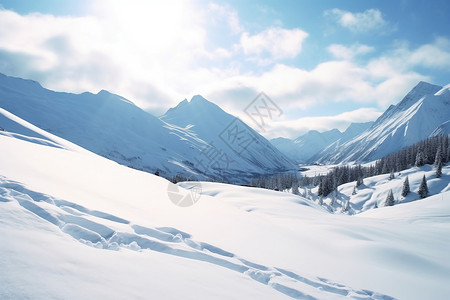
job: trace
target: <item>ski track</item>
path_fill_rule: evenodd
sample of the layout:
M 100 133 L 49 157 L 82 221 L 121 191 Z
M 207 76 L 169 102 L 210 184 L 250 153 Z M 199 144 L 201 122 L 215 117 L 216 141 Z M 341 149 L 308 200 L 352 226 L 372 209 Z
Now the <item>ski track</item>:
M 327 279 L 316 277 L 303 277 L 293 272 L 280 268 L 261 265 L 242 258 L 237 255 L 205 242 L 195 240 L 190 234 L 171 227 L 159 227 L 151 228 L 138 225 L 113 215 L 98 211 L 88 209 L 83 206 L 30 190 L 17 182 L 7 180 L 0 175 L 0 203 L 15 201 L 21 206 L 33 214 L 59 227 L 61 231 L 71 236 L 80 242 L 92 247 L 108 250 L 118 250 L 122 248 L 138 251 L 150 250 L 209 263 L 241 273 L 286 295 L 296 299 L 306 299 L 311 300 L 320 299 L 290 286 L 303 285 L 315 289 L 317 293 L 326 293 L 328 298 L 341 297 L 355 299 L 395 299 L 389 296 L 367 290 L 355 290 L 344 285 L 333 282 Z

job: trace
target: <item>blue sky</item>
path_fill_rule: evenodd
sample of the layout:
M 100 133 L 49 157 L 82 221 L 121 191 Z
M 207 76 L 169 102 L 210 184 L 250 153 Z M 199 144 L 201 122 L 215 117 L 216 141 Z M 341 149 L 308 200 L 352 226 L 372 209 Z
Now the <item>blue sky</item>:
M 373 120 L 391 104 L 396 104 L 420 79 L 443 86 L 450 83 L 450 40 L 449 1 L 349 1 L 154 1 L 132 0 L 62 1 L 52 0 L 30 1 L 0 1 L 0 73 L 37 80 L 44 86 L 54 90 L 75 92 L 107 90 L 124 96 L 155 115 L 159 115 L 182 100 L 200 94 L 252 125 L 243 110 L 262 90 L 284 111 L 281 116 L 273 119 L 261 133 L 269 138 L 281 136 L 294 138 L 310 129 L 325 130 L 336 127 L 343 131 L 349 123 Z

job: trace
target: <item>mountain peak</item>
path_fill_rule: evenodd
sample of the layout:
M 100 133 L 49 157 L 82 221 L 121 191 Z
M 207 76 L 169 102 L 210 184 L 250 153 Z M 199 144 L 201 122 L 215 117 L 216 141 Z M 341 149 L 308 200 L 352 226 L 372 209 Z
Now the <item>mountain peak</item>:
M 212 102 L 200 95 L 196 95 L 192 97 L 189 103 L 191 107 L 206 109 L 218 109 L 222 110 L 221 108 Z
M 226 114 L 220 107 L 206 99 L 200 95 L 194 95 L 189 102 L 186 98 L 174 107 L 169 109 L 162 117 L 167 117 L 174 114 L 188 115 L 192 115 L 203 114 L 203 118 L 205 114 L 212 115 L 221 115 L 222 113 Z
M 399 109 L 402 109 L 410 107 L 411 105 L 415 103 L 419 100 L 426 95 L 433 94 L 434 94 L 442 89 L 442 87 L 437 85 L 435 85 L 422 81 L 420 81 L 401 101 L 396 107 Z
M 121 96 L 110 92 L 106 90 L 102 89 L 97 93 L 97 97 L 98 96 L 109 99 L 119 100 L 126 103 L 134 105 L 135 104 L 131 101 Z
M 413 88 L 424 88 L 431 87 L 435 87 L 438 86 L 424 81 L 419 81 L 419 83 Z
M 209 101 L 202 96 L 200 95 L 195 95 L 191 98 L 190 103 L 196 103 L 209 102 L 211 101 Z

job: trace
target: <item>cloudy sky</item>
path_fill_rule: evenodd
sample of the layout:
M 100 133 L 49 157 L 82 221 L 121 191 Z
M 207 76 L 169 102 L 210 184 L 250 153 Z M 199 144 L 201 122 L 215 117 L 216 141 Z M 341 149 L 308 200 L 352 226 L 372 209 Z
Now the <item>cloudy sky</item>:
M 336 128 L 344 130 L 349 123 L 374 120 L 391 104 L 397 103 L 403 95 L 421 80 L 441 85 L 450 84 L 450 0 L 312 1 L 207 1 L 79 0 L 0 1 L 0 73 L 39 81 L 44 87 L 59 91 L 79 92 L 88 91 L 96 93 L 102 88 L 123 96 L 155 115 L 160 115 L 183 99 L 199 94 L 242 119 L 269 138 L 280 136 L 294 138 L 312 128 L 320 131 Z M 252 124 L 243 111 L 262 90 L 284 112 L 272 120 L 263 131 Z

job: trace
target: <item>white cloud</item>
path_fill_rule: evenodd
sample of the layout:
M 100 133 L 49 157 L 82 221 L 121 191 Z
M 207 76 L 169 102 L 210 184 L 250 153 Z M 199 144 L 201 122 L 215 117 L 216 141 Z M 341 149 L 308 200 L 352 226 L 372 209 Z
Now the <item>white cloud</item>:
M 241 25 L 239 19 L 237 12 L 228 5 L 222 5 L 215 3 L 209 3 L 208 6 L 209 12 L 211 12 L 216 17 L 212 20 L 214 21 L 218 21 L 225 20 L 232 32 L 232 33 L 236 34 L 241 32 L 243 30 Z
M 407 59 L 407 63 L 412 66 L 421 66 L 429 68 L 442 69 L 446 69 L 450 68 L 450 40 L 443 38 L 438 38 L 433 42 L 435 43 L 423 45 L 418 48 L 414 50 L 410 50 L 407 48 L 402 48 L 398 50 L 399 54 Z
M 277 62 L 282 59 L 297 57 L 308 34 L 299 29 L 270 28 L 254 35 L 244 32 L 237 16 L 230 8 L 212 5 L 201 11 L 191 3 L 185 1 L 165 3 L 134 0 L 130 2 L 114 1 L 96 2 L 92 15 L 84 17 L 58 17 L 40 14 L 21 15 L 7 10 L 0 10 L 0 71 L 10 75 L 38 80 L 46 87 L 57 90 L 74 92 L 108 90 L 126 97 L 154 113 L 162 113 L 181 100 L 200 93 L 235 115 L 242 117 L 242 111 L 259 92 L 263 91 L 277 103 L 284 112 L 295 111 L 300 113 L 306 109 L 334 102 L 349 102 L 362 105 L 377 103 L 380 110 L 398 101 L 420 80 L 431 80 L 416 71 L 417 67 L 443 70 L 450 67 L 450 41 L 439 37 L 432 43 L 413 48 L 404 43 L 396 44 L 394 49 L 365 62 L 353 58 L 375 51 L 371 46 L 356 44 L 350 46 L 335 44 L 329 46 L 328 50 L 337 59 L 323 62 L 308 70 Z M 208 20 L 214 18 L 214 13 L 227 22 L 228 29 L 240 30 L 241 34 L 233 33 L 234 39 L 227 45 L 211 44 L 208 38 L 212 33 L 209 23 L 202 16 L 209 14 Z M 270 61 L 271 65 L 256 71 L 243 72 L 246 57 L 261 61 Z M 282 130 L 289 130 L 290 123 L 286 121 Z M 237 52 L 233 47 L 234 41 L 240 45 Z M 292 125 L 292 130 L 299 128 Z
M 411 71 L 402 72 L 379 68 L 375 69 L 368 69 L 366 65 L 359 65 L 350 61 L 340 60 L 321 63 L 311 70 L 306 70 L 281 64 L 277 64 L 269 70 L 261 74 L 241 74 L 229 77 L 210 86 L 206 95 L 221 102 L 234 103 L 234 112 L 238 113 L 256 96 L 258 92 L 263 91 L 276 102 L 284 111 L 295 110 L 301 111 L 316 106 L 324 105 L 331 102 L 350 102 L 363 104 L 378 103 L 381 108 L 385 108 L 389 104 L 400 100 L 405 93 L 420 80 L 428 80 L 429 78 Z M 395 81 L 398 87 L 382 88 Z
M 356 44 L 349 47 L 339 44 L 331 44 L 327 49 L 333 56 L 337 58 L 346 60 L 350 60 L 356 56 L 361 55 L 363 55 L 371 52 L 374 51 L 374 47 L 373 47 L 366 45 L 362 45 Z
M 229 50 L 218 47 L 208 50 L 206 44 L 206 32 L 198 12 L 188 1 L 154 2 L 139 0 L 124 1 L 95 1 L 90 16 L 76 17 L 35 14 L 22 15 L 6 10 L 0 10 L 0 71 L 6 72 L 10 75 L 36 79 L 50 89 L 75 92 L 90 91 L 95 92 L 103 88 L 122 95 L 129 98 L 145 108 L 155 108 L 168 101 L 172 104 L 190 94 L 192 89 L 192 82 L 186 82 L 186 74 L 190 72 L 193 64 L 200 59 L 209 59 L 230 56 Z
M 356 123 L 373 121 L 381 115 L 381 112 L 373 108 L 362 108 L 333 116 L 307 117 L 296 120 L 286 121 L 274 121 L 269 123 L 270 129 L 266 130 L 269 132 L 268 138 L 283 137 L 294 139 L 310 130 L 326 131 L 336 127 L 338 130 L 343 131 L 352 123 Z
M 387 25 L 387 21 L 384 20 L 381 12 L 377 9 L 369 9 L 362 12 L 354 13 L 336 8 L 329 10 L 325 11 L 324 15 L 332 18 L 340 25 L 354 32 L 365 32 L 373 30 L 379 29 Z
M 292 29 L 274 28 L 270 28 L 252 36 L 246 32 L 243 33 L 240 40 L 240 46 L 245 54 L 251 56 L 255 56 L 261 59 L 265 53 L 270 56 L 265 59 L 269 61 L 288 58 L 294 58 L 301 52 L 303 40 L 309 35 L 307 33 L 298 28 Z
M 398 43 L 395 48 L 374 59 L 368 63 L 368 68 L 373 75 L 384 76 L 387 74 L 392 74 L 412 70 L 416 67 L 426 68 L 436 70 L 446 70 L 450 68 L 450 40 L 438 36 L 432 43 L 422 45 L 414 49 L 410 49 L 408 43 Z

